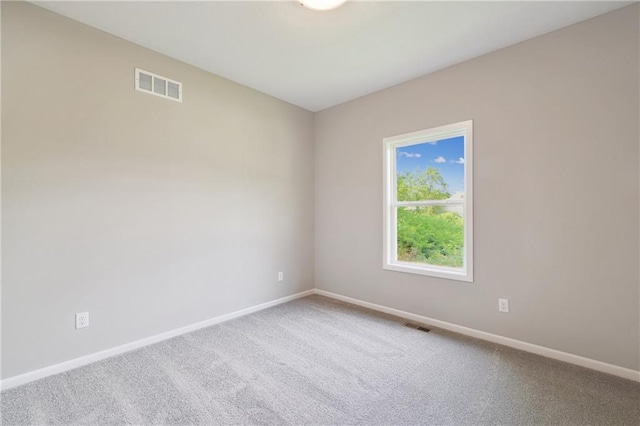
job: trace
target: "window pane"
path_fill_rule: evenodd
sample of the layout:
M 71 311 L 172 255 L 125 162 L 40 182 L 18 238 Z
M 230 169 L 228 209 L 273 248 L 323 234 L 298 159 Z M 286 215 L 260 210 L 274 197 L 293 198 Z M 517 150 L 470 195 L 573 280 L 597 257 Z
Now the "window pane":
M 396 148 L 396 181 L 397 201 L 423 201 L 427 200 L 462 199 L 464 192 L 464 136 L 422 143 Z
M 464 224 L 462 214 L 462 204 L 447 206 L 401 207 L 397 208 L 397 255 L 398 261 L 459 268 L 463 268 L 464 240 Z

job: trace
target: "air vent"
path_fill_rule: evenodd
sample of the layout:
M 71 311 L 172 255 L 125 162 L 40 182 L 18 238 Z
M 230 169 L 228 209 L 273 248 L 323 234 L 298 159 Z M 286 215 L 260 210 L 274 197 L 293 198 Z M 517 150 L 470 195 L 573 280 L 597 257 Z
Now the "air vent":
M 427 328 L 418 324 L 409 322 L 407 322 L 403 324 L 406 328 L 407 327 L 421 331 L 425 332 L 429 332 L 431 330 Z
M 143 92 L 168 99 L 179 102 L 182 102 L 182 83 L 178 82 L 156 74 L 136 68 L 135 71 L 135 89 Z

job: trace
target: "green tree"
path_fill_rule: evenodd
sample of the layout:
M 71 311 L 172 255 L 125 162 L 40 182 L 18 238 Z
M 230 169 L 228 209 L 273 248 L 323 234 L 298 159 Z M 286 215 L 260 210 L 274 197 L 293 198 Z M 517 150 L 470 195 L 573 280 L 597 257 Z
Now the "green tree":
M 414 262 L 453 267 L 461 267 L 463 263 L 464 226 L 462 217 L 452 212 L 447 212 L 443 206 L 420 206 L 418 207 L 399 207 L 397 213 L 397 233 L 398 259 L 402 261 Z M 419 201 L 448 199 L 450 195 L 446 182 L 437 168 L 430 167 L 421 171 L 403 172 L 398 175 L 397 180 L 398 201 Z
M 398 259 L 402 261 L 424 263 L 428 264 L 455 267 L 463 267 L 463 262 L 464 226 L 462 217 L 452 212 L 435 212 L 427 207 L 407 208 L 400 207 L 397 214 L 397 237 Z
M 450 197 L 447 184 L 439 170 L 433 167 L 429 167 L 424 170 L 409 172 L 407 171 L 399 173 L 397 177 L 397 187 L 398 201 L 414 201 L 437 200 L 446 199 Z

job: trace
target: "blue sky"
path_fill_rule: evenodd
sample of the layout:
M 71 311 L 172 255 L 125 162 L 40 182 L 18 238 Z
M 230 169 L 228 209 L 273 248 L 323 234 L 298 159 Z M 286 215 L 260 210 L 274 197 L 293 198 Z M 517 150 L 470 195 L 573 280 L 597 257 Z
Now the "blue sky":
M 452 138 L 440 140 L 436 142 L 423 143 L 404 147 L 397 148 L 396 154 L 397 170 L 399 172 L 421 170 L 431 167 L 439 169 L 441 174 L 447 183 L 449 192 L 452 194 L 464 190 L 464 137 L 461 136 Z

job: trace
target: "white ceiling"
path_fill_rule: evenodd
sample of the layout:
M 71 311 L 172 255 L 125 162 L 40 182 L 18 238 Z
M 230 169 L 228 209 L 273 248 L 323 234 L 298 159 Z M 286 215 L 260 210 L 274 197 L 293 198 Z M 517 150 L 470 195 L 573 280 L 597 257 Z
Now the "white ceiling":
M 340 8 L 325 13 L 304 9 L 295 0 L 210 2 L 112 2 L 34 2 L 41 6 L 66 16 L 312 111 L 318 111 L 443 68 L 627 5 L 632 2 L 501 2 L 349 1 Z

